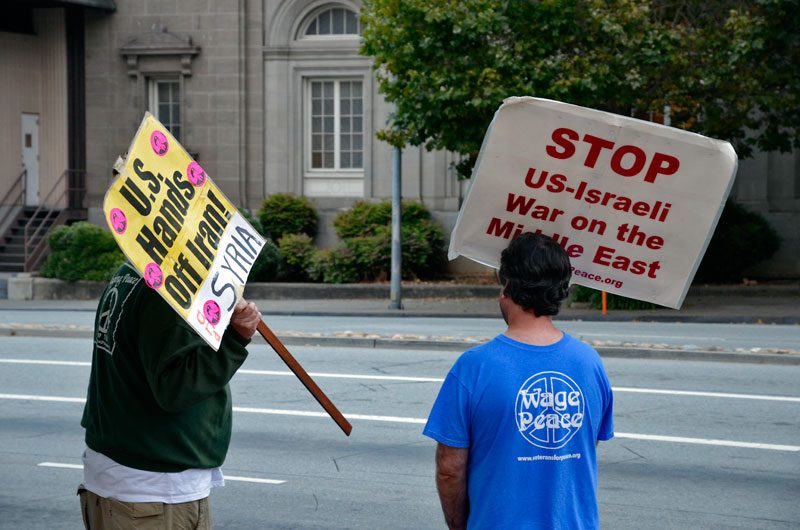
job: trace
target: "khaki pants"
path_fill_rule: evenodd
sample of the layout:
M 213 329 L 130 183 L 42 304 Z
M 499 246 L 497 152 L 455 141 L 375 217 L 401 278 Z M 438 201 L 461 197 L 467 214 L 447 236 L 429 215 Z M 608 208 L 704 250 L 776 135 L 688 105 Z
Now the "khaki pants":
M 78 489 L 85 528 L 89 530 L 212 530 L 209 497 L 195 501 L 176 504 L 170 504 L 154 502 L 124 502 L 98 496 L 80 485 Z

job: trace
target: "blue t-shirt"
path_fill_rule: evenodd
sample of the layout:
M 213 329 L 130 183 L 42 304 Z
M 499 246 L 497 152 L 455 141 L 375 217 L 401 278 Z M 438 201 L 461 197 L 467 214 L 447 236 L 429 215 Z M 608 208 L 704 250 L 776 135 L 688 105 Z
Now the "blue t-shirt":
M 470 349 L 459 358 L 445 379 L 423 433 L 447 446 L 470 449 L 468 463 L 469 529 L 598 529 L 596 441 L 613 438 L 612 391 L 599 355 L 588 345 L 565 334 L 561 340 L 549 346 L 535 346 L 519 342 L 502 335 L 483 345 Z

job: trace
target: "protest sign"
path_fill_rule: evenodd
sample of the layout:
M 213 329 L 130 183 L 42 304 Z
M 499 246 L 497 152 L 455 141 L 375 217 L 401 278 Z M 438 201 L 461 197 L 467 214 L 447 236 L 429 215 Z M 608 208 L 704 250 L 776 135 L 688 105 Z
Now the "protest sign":
M 565 248 L 572 262 L 574 283 L 678 309 L 681 305 L 718 220 L 735 176 L 738 158 L 730 144 L 667 126 L 535 97 L 508 98 L 497 111 L 485 137 L 468 192 L 451 235 L 449 259 L 461 255 L 495 268 L 499 267 L 500 254 L 512 238 L 523 232 L 535 232 L 551 236 Z
M 258 232 L 247 222 L 202 169 L 157 119 L 147 112 L 131 144 L 126 158 L 118 160 L 115 169 L 119 175 L 106 194 L 104 205 L 106 219 L 120 248 L 141 274 L 148 286 L 154 289 L 175 309 L 204 340 L 216 350 L 242 292 L 251 268 L 265 242 Z
M 249 273 L 265 242 L 165 127 L 148 112 L 141 123 L 125 158 L 120 158 L 114 166 L 118 176 L 107 192 L 104 203 L 105 217 L 119 246 L 143 277 L 147 285 L 158 292 L 213 349 L 218 350 L 236 304 L 241 298 Z M 261 319 L 257 326 L 258 331 L 348 437 L 353 427 Z

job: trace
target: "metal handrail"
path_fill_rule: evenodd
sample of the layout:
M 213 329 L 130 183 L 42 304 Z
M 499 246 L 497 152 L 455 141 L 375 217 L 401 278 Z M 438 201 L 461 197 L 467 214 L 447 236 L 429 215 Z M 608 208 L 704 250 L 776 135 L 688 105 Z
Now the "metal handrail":
M 31 264 L 31 257 L 40 250 L 43 244 L 46 232 L 42 234 L 42 238 L 33 250 L 31 250 L 32 243 L 39 235 L 39 233 L 53 215 L 53 209 L 48 206 L 59 204 L 73 192 L 80 192 L 81 188 L 74 188 L 69 186 L 69 175 L 75 173 L 82 173 L 82 170 L 72 170 L 68 169 L 63 172 L 51 189 L 43 201 L 42 201 L 26 224 L 23 231 L 24 265 L 25 271 L 28 272 Z M 29 235 L 29 231 L 32 225 L 37 219 L 40 213 L 46 206 L 46 215 L 39 221 L 35 231 Z M 51 204 L 50 200 L 55 190 L 61 186 L 64 181 L 67 183 L 62 191 Z
M 15 180 L 3 198 L 0 202 L 0 206 L 8 206 L 8 208 L 0 221 L 0 227 L 4 227 L 9 217 L 14 210 L 13 206 L 24 206 L 24 200 L 27 184 L 27 169 L 23 169 L 19 176 Z M 15 197 L 9 203 L 9 200 L 14 190 L 21 182 L 20 190 L 17 196 Z

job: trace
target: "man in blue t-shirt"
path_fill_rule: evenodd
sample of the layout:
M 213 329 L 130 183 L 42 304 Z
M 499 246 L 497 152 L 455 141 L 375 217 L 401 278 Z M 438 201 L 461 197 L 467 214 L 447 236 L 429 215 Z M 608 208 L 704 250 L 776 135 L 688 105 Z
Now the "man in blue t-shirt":
M 436 456 L 436 482 L 446 522 L 449 529 L 598 529 L 596 444 L 613 437 L 612 391 L 600 358 L 594 349 L 557 329 L 551 320 L 568 294 L 571 267 L 566 251 L 551 238 L 538 234 L 523 234 L 514 239 L 502 253 L 499 277 L 501 285 L 500 310 L 508 326 L 505 333 L 463 354 L 447 375 L 423 432 L 438 442 Z

